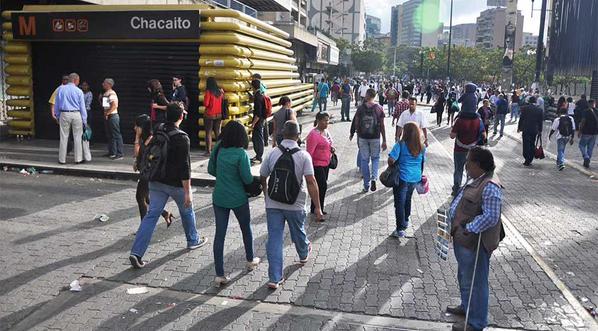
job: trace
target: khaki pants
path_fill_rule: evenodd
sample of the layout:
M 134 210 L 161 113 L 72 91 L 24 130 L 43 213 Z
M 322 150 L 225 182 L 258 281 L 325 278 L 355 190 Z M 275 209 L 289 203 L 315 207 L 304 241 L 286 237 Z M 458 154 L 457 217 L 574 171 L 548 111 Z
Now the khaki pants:
M 92 159 L 91 153 L 90 150 L 90 145 L 89 141 L 82 141 L 83 159 L 87 162 L 91 161 Z
M 60 163 L 66 163 L 67 146 L 71 128 L 72 126 L 73 134 L 74 150 L 75 162 L 80 162 L 83 160 L 82 151 L 82 143 L 83 125 L 81 115 L 79 112 L 61 112 L 59 121 L 60 125 L 60 135 L 59 156 L 58 158 Z

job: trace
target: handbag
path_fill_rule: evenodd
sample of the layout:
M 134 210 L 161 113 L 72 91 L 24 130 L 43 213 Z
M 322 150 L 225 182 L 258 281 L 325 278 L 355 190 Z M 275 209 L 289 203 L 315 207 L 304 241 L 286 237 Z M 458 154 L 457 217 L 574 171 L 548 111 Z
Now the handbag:
M 389 166 L 379 175 L 379 179 L 382 184 L 386 187 L 392 188 L 395 184 L 395 175 L 394 177 L 395 166 L 393 165 L 394 166 Z
M 542 139 L 540 133 L 537 137 L 536 141 L 536 145 L 535 149 L 534 156 L 536 159 L 544 159 L 545 157 L 542 145 Z
M 429 191 L 429 183 L 428 178 L 424 175 L 422 175 L 422 178 L 420 182 L 415 185 L 415 188 L 418 194 L 422 195 L 428 193 Z
M 338 158 L 336 154 L 334 153 L 332 153 L 329 165 L 328 164 L 329 169 L 333 169 L 333 170 L 337 168 L 338 164 Z
M 92 130 L 89 126 L 85 126 L 83 131 L 82 138 L 83 141 L 90 141 L 92 137 Z

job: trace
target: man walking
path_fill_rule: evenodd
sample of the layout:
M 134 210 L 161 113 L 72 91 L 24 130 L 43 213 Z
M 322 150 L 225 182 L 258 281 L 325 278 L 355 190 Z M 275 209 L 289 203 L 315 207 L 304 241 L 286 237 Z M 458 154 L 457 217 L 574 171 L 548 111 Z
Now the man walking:
M 573 118 L 567 114 L 568 110 L 562 108 L 558 110 L 560 116 L 555 119 L 552 124 L 550 132 L 548 137 L 549 141 L 555 132 L 557 133 L 556 137 L 557 143 L 557 158 L 556 162 L 558 170 L 561 171 L 565 168 L 564 161 L 565 150 L 568 142 L 573 146 L 574 140 L 575 126 Z
M 328 84 L 325 79 L 326 78 L 322 78 L 320 83 L 318 86 L 318 97 L 319 97 L 318 101 L 319 111 L 321 112 L 326 111 L 327 107 L 327 103 L 328 97 L 330 90 L 330 88 Z
M 349 80 L 350 79 L 346 78 L 340 89 L 341 99 L 341 121 L 350 121 L 350 107 L 352 99 L 351 84 L 350 86 Z
M 395 109 L 395 105 L 396 101 L 399 96 L 398 92 L 390 82 L 386 86 L 387 88 L 384 94 L 385 97 L 388 104 L 389 113 L 389 117 L 394 115 L 393 114 Z
M 480 138 L 485 139 L 485 132 L 483 123 L 481 119 L 476 113 L 463 112 L 459 114 L 452 128 L 450 135 L 450 139 L 455 139 L 454 152 L 454 170 L 453 179 L 452 196 L 456 196 L 460 187 L 462 182 L 463 172 L 468 152 L 477 145 L 480 140 Z
M 73 134 L 74 150 L 75 164 L 83 163 L 82 137 L 84 128 L 87 124 L 87 111 L 85 105 L 84 95 L 82 91 L 78 86 L 80 80 L 79 75 L 75 73 L 71 73 L 68 77 L 68 83 L 59 87 L 56 92 L 53 117 L 58 120 L 60 127 L 60 140 L 58 162 L 65 165 L 66 161 L 67 147 L 71 129 L 72 127 Z
M 287 121 L 282 129 L 283 139 L 278 149 L 273 149 L 261 166 L 260 171 L 260 178 L 262 183 L 265 200 L 268 234 L 266 247 L 269 266 L 268 271 L 269 281 L 267 286 L 272 289 L 277 289 L 284 281 L 283 269 L 284 265 L 284 253 L 283 255 L 285 221 L 288 223 L 291 239 L 295 245 L 301 265 L 307 263 L 311 250 L 311 243 L 308 239 L 305 231 L 306 209 L 307 195 L 304 182 L 307 182 L 307 190 L 315 208 L 316 220 L 321 221 L 323 216 L 320 204 L 318 188 L 313 169 L 312 159 L 309 153 L 299 149 L 297 142 L 299 138 L 299 125 L 294 121 Z M 300 187 L 293 203 L 289 204 L 272 199 L 269 192 L 280 188 L 268 187 L 267 178 L 271 176 L 278 166 L 278 160 L 286 154 L 291 153 L 294 169 L 287 169 L 292 172 Z
M 357 131 L 359 151 L 361 158 L 360 168 L 363 176 L 363 180 L 364 184 L 363 193 L 367 193 L 371 188 L 371 192 L 376 191 L 376 181 L 378 177 L 380 153 L 381 147 L 383 151 L 387 149 L 384 121 L 385 116 L 383 108 L 374 101 L 376 94 L 375 89 L 368 89 L 366 94 L 365 101 L 356 111 L 351 128 L 350 141 Z M 382 146 L 380 143 L 380 137 L 382 137 Z M 370 174 L 370 159 L 372 168 Z
M 363 80 L 361 85 L 360 86 L 358 91 L 359 97 L 359 105 L 356 106 L 358 106 L 364 103 L 365 101 L 367 91 L 371 88 L 367 85 L 367 81 L 365 80 Z
M 392 124 L 394 127 L 396 123 L 404 111 L 405 111 L 409 110 L 410 106 L 410 104 L 409 99 L 410 95 L 408 91 L 403 91 L 401 95 L 401 100 L 395 103 L 395 108 L 393 114 Z
M 589 100 L 589 106 L 581 112 L 581 118 L 579 132 L 578 134 L 580 139 L 579 146 L 582 156 L 584 160 L 583 165 L 585 168 L 589 168 L 591 158 L 592 158 L 593 149 L 596 144 L 598 133 L 598 110 L 596 110 L 596 104 L 595 100 Z
M 118 112 L 118 98 L 116 93 L 113 89 L 114 84 L 114 80 L 110 78 L 106 78 L 102 84 L 104 92 L 100 99 L 104 111 L 104 115 L 106 126 L 106 131 L 108 143 L 108 157 L 113 160 L 118 160 L 123 159 L 123 140 L 120 129 L 120 120 Z
M 397 142 L 400 140 L 403 128 L 406 123 L 411 122 L 415 122 L 418 126 L 423 132 L 424 136 L 424 143 L 427 148 L 428 144 L 427 131 L 428 124 L 427 119 L 425 115 L 421 110 L 417 110 L 417 98 L 413 97 L 409 97 L 409 111 L 403 111 L 396 124 L 395 141 Z
M 458 264 L 457 275 L 460 291 L 461 305 L 454 307 L 447 307 L 448 313 L 465 317 L 469 310 L 467 326 L 464 322 L 458 322 L 452 325 L 452 331 L 482 331 L 487 325 L 489 294 L 489 267 L 491 255 L 504 237 L 504 232 L 501 220 L 502 196 L 502 186 L 498 178 L 494 175 L 495 165 L 492 153 L 484 148 L 477 146 L 469 151 L 465 167 L 468 175 L 472 180 L 461 189 L 456 197 L 452 202 L 449 211 L 449 219 L 452 224 L 451 233 L 453 240 L 454 253 Z
M 157 175 L 157 178 L 150 178 L 149 184 L 150 198 L 148 211 L 139 226 L 129 257 L 131 265 L 135 268 L 143 268 L 146 264 L 142 259 L 150 243 L 157 222 L 169 198 L 173 199 L 178 207 L 187 241 L 187 248 L 191 250 L 201 247 L 207 243 L 207 238 L 199 238 L 196 228 L 196 222 L 193 208 L 190 176 L 191 172 L 190 163 L 190 141 L 188 135 L 183 131 L 179 130 L 179 126 L 183 119 L 183 110 L 176 103 L 169 103 L 166 110 L 166 123 L 157 129 L 163 132 L 154 133 L 154 139 L 161 134 L 169 137 L 165 167 L 164 176 Z
M 530 166 L 534 158 L 536 138 L 540 133 L 540 140 L 543 126 L 543 112 L 536 104 L 536 97 L 532 96 L 528 98 L 529 104 L 522 107 L 522 111 L 518 127 L 518 132 L 522 132 L 523 156 L 526 161 L 522 164 L 525 166 Z
M 252 128 L 252 141 L 254 150 L 256 154 L 254 158 L 250 159 L 252 164 L 261 163 L 264 151 L 265 142 L 264 131 L 264 127 L 267 119 L 266 114 L 266 107 L 263 94 L 260 89 L 262 83 L 258 80 L 253 80 L 251 84 L 254 91 L 253 99 L 254 99 Z
M 496 111 L 494 123 L 494 130 L 493 135 L 497 134 L 498 125 L 500 124 L 500 137 L 503 137 L 506 118 L 506 116 L 509 111 L 508 107 L 508 103 L 506 100 L 504 95 L 500 95 L 496 103 Z

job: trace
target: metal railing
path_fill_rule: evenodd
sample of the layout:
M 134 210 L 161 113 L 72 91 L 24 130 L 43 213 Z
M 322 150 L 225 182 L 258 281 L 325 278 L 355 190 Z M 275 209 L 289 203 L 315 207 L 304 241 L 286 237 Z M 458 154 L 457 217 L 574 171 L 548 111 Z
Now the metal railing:
M 210 0 L 209 2 L 215 5 L 222 7 L 233 9 L 244 13 L 254 18 L 257 18 L 257 10 L 235 0 Z

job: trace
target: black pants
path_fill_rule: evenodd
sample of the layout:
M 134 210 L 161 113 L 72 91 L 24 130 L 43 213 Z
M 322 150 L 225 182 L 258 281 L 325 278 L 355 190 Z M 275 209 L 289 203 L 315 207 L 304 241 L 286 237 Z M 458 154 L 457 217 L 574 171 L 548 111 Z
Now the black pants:
M 522 136 L 523 150 L 523 156 L 525 160 L 525 162 L 529 164 L 533 161 L 535 152 L 535 145 L 537 134 L 535 133 L 523 132 Z
M 319 195 L 320 205 L 323 212 L 324 210 L 324 202 L 327 189 L 327 184 L 329 169 L 326 165 L 326 167 L 314 167 L 314 176 L 316 180 L 318 187 L 319 191 Z M 311 213 L 314 213 L 315 209 L 313 202 L 311 204 Z
M 445 107 L 440 107 L 440 109 L 436 109 L 437 122 L 437 126 L 441 126 L 443 114 L 443 108 Z
M 144 218 L 147 213 L 148 209 L 149 201 L 149 182 L 142 179 L 139 179 L 137 186 L 136 193 L 136 199 L 138 206 L 139 211 L 141 220 Z M 163 209 L 162 215 L 166 220 L 169 215 L 169 212 Z
M 432 94 L 431 93 L 427 93 L 426 96 L 427 100 L 427 104 L 429 104 L 432 97 Z
M 255 158 L 261 161 L 263 156 L 265 143 L 264 145 L 265 138 L 264 140 L 264 130 L 265 132 L 264 125 L 264 120 L 260 119 L 256 124 L 252 132 L 252 141 L 254 150 L 256 154 Z

